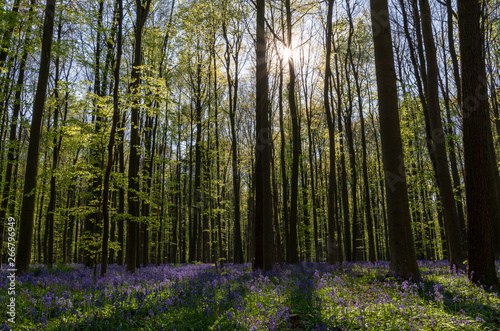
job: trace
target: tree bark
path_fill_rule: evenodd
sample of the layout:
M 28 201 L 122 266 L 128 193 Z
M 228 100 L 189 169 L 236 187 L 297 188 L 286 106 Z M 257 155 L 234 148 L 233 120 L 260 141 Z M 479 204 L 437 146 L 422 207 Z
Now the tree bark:
M 22 210 L 20 219 L 19 242 L 16 266 L 19 274 L 28 273 L 31 256 L 31 251 L 33 239 L 34 212 L 35 208 L 36 186 L 39 160 L 38 155 L 42 129 L 42 121 L 44 112 L 46 93 L 50 71 L 50 60 L 51 54 L 56 0 L 47 0 L 46 4 L 42 42 L 42 47 L 39 76 L 33 106 L 33 112 L 31 125 L 24 185 Z
M 292 171 L 290 181 L 291 179 L 291 200 L 289 237 L 287 239 L 287 253 L 286 255 L 288 263 L 295 263 L 299 262 L 299 259 L 297 251 L 297 233 L 298 211 L 298 194 L 299 172 L 299 166 L 301 151 L 299 117 L 295 97 L 295 69 L 293 55 L 288 57 L 289 77 L 288 92 L 290 112 L 292 123 Z M 290 4 L 290 0 L 285 0 L 287 28 L 287 42 L 286 46 L 291 50 L 293 49 L 292 40 L 292 17 Z
M 127 271 L 135 274 L 137 258 L 138 236 L 139 224 L 137 219 L 140 215 L 140 206 L 138 194 L 140 188 L 138 175 L 139 171 L 140 152 L 139 151 L 140 144 L 139 129 L 139 112 L 140 106 L 139 101 L 139 97 L 135 96 L 133 100 L 131 111 L 130 157 L 129 158 L 128 185 L 129 189 L 128 196 L 129 211 L 127 253 Z M 142 34 L 151 3 L 151 0 L 146 0 L 145 4 L 143 0 L 136 0 L 136 22 L 133 69 L 132 67 L 130 93 L 139 93 L 139 88 L 141 79 L 142 49 Z
M 330 103 L 330 86 L 332 74 L 331 67 L 330 67 L 332 43 L 332 30 L 333 10 L 334 0 L 328 0 L 328 6 L 326 36 L 326 54 L 323 99 L 325 111 L 327 119 L 330 146 L 329 157 L 329 165 L 330 167 L 328 185 L 328 263 L 332 265 L 337 261 L 339 247 L 335 232 L 336 224 L 336 215 L 335 211 L 336 207 L 336 196 L 337 192 L 336 177 L 335 146 L 335 126 L 334 117 Z
M 108 157 L 106 171 L 104 176 L 103 191 L 103 228 L 101 274 L 102 275 L 106 274 L 107 270 L 108 260 L 107 262 L 108 252 L 109 222 L 109 207 L 108 203 L 109 199 L 109 190 L 111 171 L 113 163 L 113 156 L 115 140 L 115 135 L 120 113 L 119 106 L 119 88 L 120 68 L 122 52 L 122 32 L 123 10 L 123 0 L 117 0 L 115 15 L 114 15 L 117 22 L 118 29 L 117 40 L 116 58 L 114 62 L 114 75 L 113 98 L 113 113 L 110 136 L 108 146 Z
M 20 67 L 16 85 L 16 91 L 15 95 L 9 134 L 9 142 L 7 156 L 7 164 L 2 191 L 2 196 L 0 208 L 0 247 L 3 247 L 5 222 L 9 205 L 11 202 L 11 194 L 14 187 L 12 181 L 14 164 L 16 160 L 18 152 L 18 146 L 17 131 L 19 119 L 19 115 L 21 110 L 21 98 L 23 90 L 26 66 L 26 62 L 29 54 L 29 44 L 31 36 L 31 30 L 29 27 L 25 39 L 23 51 L 20 62 Z M 30 16 L 33 11 L 33 3 L 30 9 Z M 2 62 L 0 58 L 0 66 Z
M 387 0 L 370 0 L 375 57 L 375 63 L 379 104 L 379 116 L 381 133 L 382 155 L 386 186 L 391 260 L 390 270 L 403 277 L 416 279 L 420 277 L 415 255 L 409 208 L 406 180 L 398 110 L 398 100 L 392 43 L 389 12 Z
M 465 182 L 467 226 L 468 261 L 467 268 L 468 277 L 473 283 L 489 286 L 500 287 L 496 272 L 491 234 L 493 220 L 490 202 L 490 196 L 492 181 L 488 168 L 491 155 L 488 151 L 487 133 L 489 121 L 487 86 L 485 74 L 485 66 L 482 52 L 483 48 L 483 41 L 479 38 L 481 34 L 480 25 L 480 5 L 479 0 L 458 0 L 459 35 L 460 39 L 460 51 L 462 63 L 462 112 L 465 176 Z
M 243 256 L 241 235 L 240 188 L 240 176 L 238 168 L 238 153 L 236 127 L 236 113 L 238 97 L 238 63 L 241 41 L 241 37 L 237 36 L 234 36 L 236 39 L 233 46 L 235 48 L 233 52 L 230 48 L 230 42 L 227 33 L 227 29 L 225 24 L 223 24 L 223 32 L 226 43 L 226 51 L 225 55 L 228 85 L 229 112 L 231 135 L 232 169 L 234 198 L 234 231 L 233 235 L 234 239 L 234 255 L 233 259 L 234 263 L 243 263 Z M 231 74 L 231 57 L 234 58 L 235 73 L 233 78 Z
M 438 78 L 439 71 L 437 61 L 437 53 L 433 36 L 431 15 L 428 0 L 420 0 L 423 39 L 425 45 L 427 64 L 427 100 L 432 138 L 431 144 L 436 163 L 436 176 L 442 203 L 445 228 L 448 245 L 450 268 L 455 267 L 461 268 L 465 258 L 461 243 L 461 238 L 460 227 L 456 205 L 448 164 L 448 159 L 446 149 L 446 136 L 443 130 L 442 125 L 439 95 Z
M 282 212 L 284 223 L 284 232 L 285 246 L 288 242 L 289 226 L 289 218 L 288 191 L 289 193 L 288 184 L 287 168 L 286 155 L 286 143 L 284 123 L 283 96 L 283 61 L 280 57 L 279 62 L 280 67 L 279 76 L 279 83 L 278 100 L 279 116 L 280 138 L 280 164 L 281 168 L 282 190 Z
M 256 31 L 256 132 L 256 138 L 255 155 L 256 159 L 255 168 L 255 190 L 256 194 L 255 199 L 255 238 L 256 244 L 254 269 L 272 270 L 274 263 L 274 245 L 273 240 L 274 234 L 273 229 L 271 180 L 271 160 L 272 154 L 271 135 L 271 131 L 269 119 L 269 87 L 266 54 L 267 48 L 265 32 L 265 0 L 257 0 Z
M 354 78 L 358 102 L 358 107 L 360 120 L 362 155 L 362 171 L 364 187 L 364 192 L 365 202 L 364 207 L 368 239 L 368 258 L 370 262 L 375 262 L 375 250 L 372 213 L 371 208 L 371 202 L 368 178 L 367 158 L 366 137 L 364 116 L 363 109 L 363 98 L 361 94 L 361 86 L 358 69 L 357 70 L 351 48 L 349 48 L 348 53 L 351 67 Z M 348 17 L 351 31 L 354 31 L 354 25 L 351 12 L 352 11 L 348 10 Z M 361 241 L 358 245 L 362 244 L 362 238 L 357 237 L 357 241 Z M 358 234 L 362 234 L 361 230 Z M 348 9 L 349 5 L 347 1 Z
M 57 169 L 59 161 L 59 154 L 61 147 L 62 135 L 54 134 L 53 143 L 52 170 L 50 185 L 49 202 L 47 213 L 46 221 L 48 232 L 47 264 L 51 268 L 53 264 L 54 236 L 54 222 L 56 206 L 56 175 L 55 173 Z M 56 103 L 53 116 L 53 129 L 56 133 L 58 126 L 60 107 L 59 89 L 60 63 L 60 59 L 58 55 L 55 62 L 55 69 L 54 96 Z M 62 23 L 59 21 L 57 37 L 59 43 L 61 39 Z
M 125 261 L 125 215 L 125 188 L 121 185 L 118 190 L 118 208 L 117 212 L 118 224 L 118 241 L 120 248 L 117 255 L 117 265 L 123 265 Z M 120 121 L 117 128 L 118 134 L 117 152 L 118 156 L 118 172 L 123 175 L 125 172 L 125 162 L 124 143 L 124 139 L 123 128 L 125 128 L 126 114 L 122 113 Z

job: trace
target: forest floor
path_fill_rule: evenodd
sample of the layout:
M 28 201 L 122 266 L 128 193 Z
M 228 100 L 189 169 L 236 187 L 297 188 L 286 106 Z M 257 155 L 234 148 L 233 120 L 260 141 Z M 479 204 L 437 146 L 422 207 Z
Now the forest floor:
M 32 266 L 30 274 L 16 278 L 16 324 L 9 323 L 4 312 L 1 330 L 80 330 L 500 330 L 500 293 L 470 284 L 464 274 L 450 272 L 445 261 L 432 262 L 419 261 L 422 279 L 416 282 L 406 281 L 387 276 L 389 266 L 387 262 L 367 263 L 344 263 L 341 267 L 318 263 L 278 266 L 271 272 L 260 273 L 251 271 L 251 266 L 226 264 L 222 270 L 216 270 L 213 264 L 167 265 L 139 268 L 135 274 L 127 274 L 124 266 L 110 265 L 106 277 L 94 276 L 94 270 L 78 265 L 63 265 L 48 269 L 43 266 Z M 3 310 L 9 301 L 7 272 L 5 267 L 0 273 L 0 300 Z

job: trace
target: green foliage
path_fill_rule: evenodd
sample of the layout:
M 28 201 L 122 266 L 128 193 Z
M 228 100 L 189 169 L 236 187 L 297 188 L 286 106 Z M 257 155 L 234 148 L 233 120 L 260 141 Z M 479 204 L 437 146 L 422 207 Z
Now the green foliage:
M 58 265 L 50 270 L 37 265 L 30 269 L 30 275 L 18 285 L 16 326 L 29 328 L 42 327 L 46 330 L 96 329 L 153 330 L 175 328 L 185 330 L 288 330 L 292 329 L 309 330 L 325 329 L 354 330 L 451 330 L 494 330 L 500 325 L 498 314 L 500 303 L 497 292 L 472 285 L 463 274 L 450 272 L 446 263 L 420 262 L 422 279 L 415 281 L 400 280 L 387 274 L 388 263 L 370 263 L 346 264 L 341 268 L 312 263 L 280 268 L 265 274 L 249 271 L 247 266 L 229 266 L 219 272 L 211 265 L 181 265 L 143 268 L 135 275 L 122 274 L 122 269 L 111 265 L 110 274 L 105 277 L 92 277 L 92 270 L 73 265 Z

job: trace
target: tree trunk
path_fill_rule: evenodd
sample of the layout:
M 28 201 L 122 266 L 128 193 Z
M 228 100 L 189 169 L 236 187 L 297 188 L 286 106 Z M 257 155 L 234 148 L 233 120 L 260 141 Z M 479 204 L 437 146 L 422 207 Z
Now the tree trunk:
M 420 277 L 415 255 L 407 190 L 398 109 L 398 99 L 394 66 L 394 59 L 390 26 L 390 21 L 387 0 L 370 0 L 375 57 L 375 63 L 379 101 L 379 113 L 382 149 L 382 155 L 386 186 L 391 260 L 390 270 L 403 277 L 411 277 L 415 279 Z
M 330 96 L 329 96 L 332 73 L 330 65 L 332 42 L 332 21 L 334 0 L 328 0 L 328 5 L 326 41 L 326 53 L 325 72 L 323 96 L 324 107 L 327 119 L 330 146 L 329 157 L 329 162 L 330 168 L 328 186 L 328 264 L 334 264 L 337 260 L 339 246 L 335 236 L 336 220 L 336 193 L 337 195 L 336 176 L 335 147 L 335 133 L 334 116 L 330 104 Z
M 462 110 L 466 200 L 468 259 L 467 269 L 469 279 L 474 283 L 489 286 L 500 287 L 496 272 L 491 233 L 493 220 L 490 202 L 490 196 L 492 181 L 489 174 L 488 168 L 491 155 L 488 151 L 487 138 L 487 128 L 489 121 L 487 98 L 487 84 L 485 74 L 484 60 L 482 56 L 483 43 L 480 37 L 480 5 L 479 0 L 458 0 L 459 35 L 460 39 L 460 51 L 462 63 Z
M 464 208 L 462 198 L 462 190 L 461 181 L 458 168 L 456 152 L 457 148 L 454 139 L 447 139 L 449 152 L 451 173 L 453 182 L 453 186 L 455 197 L 461 236 L 461 244 L 464 248 L 466 223 L 465 221 Z M 442 87 L 444 101 L 446 113 L 448 132 L 445 133 L 451 137 L 454 133 L 454 126 L 456 125 L 452 119 L 451 111 L 449 83 L 448 75 L 445 74 L 445 83 Z M 444 72 L 448 72 L 448 68 L 446 63 L 444 63 Z M 457 98 L 457 104 L 460 105 L 458 101 L 458 95 Z M 460 84 L 460 80 L 458 80 L 458 84 Z M 442 85 L 442 80 L 440 79 Z
M 304 87 L 306 98 L 306 106 L 307 132 L 309 144 L 308 149 L 308 153 L 309 165 L 311 176 L 311 200 L 313 228 L 313 232 L 315 253 L 315 261 L 320 261 L 321 255 L 321 251 L 319 246 L 318 235 L 317 208 L 316 185 L 315 179 L 319 175 L 315 171 L 315 164 L 313 156 L 314 150 L 316 150 L 313 137 L 312 128 L 312 120 L 313 116 L 312 111 L 313 111 L 310 106 L 310 101 L 308 102 L 307 98 L 311 98 L 309 99 L 312 100 L 312 95 L 308 96 L 307 89 L 307 83 L 308 82 L 304 81 Z M 303 193 L 307 195 L 307 190 Z M 307 203 L 305 207 L 307 209 Z
M 364 182 L 365 212 L 368 240 L 368 257 L 370 262 L 375 262 L 375 251 L 373 227 L 373 223 L 371 211 L 371 203 L 368 178 L 367 160 L 366 141 L 366 137 L 363 107 L 363 98 L 361 94 L 361 85 L 358 70 L 354 62 L 354 58 L 352 52 L 351 47 L 349 47 L 348 54 L 351 67 L 355 82 L 356 91 L 358 100 L 358 106 L 361 128 L 362 162 L 363 184 Z M 349 1 L 346 2 L 348 10 L 347 12 L 350 26 L 350 31 L 354 31 L 354 24 L 351 11 L 349 5 Z M 358 245 L 362 245 L 362 231 L 358 231 L 358 241 Z
M 428 0 L 419 0 L 421 9 L 422 29 L 426 53 L 427 65 L 427 100 L 432 138 L 431 145 L 432 145 L 436 163 L 436 176 L 442 203 L 448 246 L 450 267 L 462 267 L 465 257 L 462 249 L 460 227 L 454 194 L 448 166 L 448 159 L 446 149 L 446 136 L 442 128 L 438 81 L 438 66 L 437 62 L 436 49 L 433 36 L 431 15 Z
M 42 127 L 42 122 L 45 104 L 46 91 L 50 72 L 50 59 L 52 47 L 52 41 L 56 0 L 47 0 L 46 4 L 42 42 L 42 48 L 40 66 L 36 93 L 33 105 L 33 112 L 31 125 L 26 167 L 24 188 L 23 193 L 23 205 L 20 219 L 19 242 L 16 266 L 19 274 L 28 273 L 31 256 L 31 251 L 33 239 L 33 231 L 36 190 L 36 179 L 38 171 L 38 158 Z
M 255 225 L 255 238 L 256 244 L 254 269 L 272 270 L 274 263 L 274 245 L 273 240 L 274 234 L 273 229 L 271 180 L 271 133 L 269 118 L 269 88 L 267 67 L 266 52 L 267 46 L 265 32 L 265 0 L 257 0 L 256 31 L 256 104 L 256 141 L 255 152 L 256 161 L 255 166 L 256 204 Z
M 339 171 L 340 175 L 339 183 L 340 185 L 340 200 L 342 205 L 343 223 L 344 228 L 343 241 L 346 261 L 351 261 L 352 254 L 351 235 L 351 225 L 349 215 L 349 203 L 347 185 L 347 177 L 344 144 L 344 131 L 342 121 L 342 102 L 343 88 L 341 84 L 341 76 L 339 68 L 339 50 L 333 39 L 332 41 L 333 49 L 335 53 L 335 67 L 336 79 L 334 80 L 337 99 L 337 119 L 339 130 L 339 139 L 340 163 L 337 170 Z M 340 226 L 338 228 L 340 232 Z
M 282 188 L 282 212 L 284 223 L 284 233 L 285 245 L 288 245 L 289 230 L 289 226 L 288 185 L 287 167 L 286 156 L 286 143 L 284 123 L 283 98 L 283 62 L 281 58 L 279 60 L 280 67 L 279 78 L 278 104 L 279 112 L 280 141 L 280 164 L 281 168 Z
M 108 203 L 109 199 L 109 190 L 111 171 L 113 163 L 113 156 L 115 140 L 115 135 L 120 113 L 119 106 L 119 88 L 120 68 L 122 52 L 122 32 L 123 10 L 123 0 L 117 0 L 115 15 L 114 16 L 117 21 L 118 30 L 117 41 L 116 59 L 114 63 L 114 75 L 113 98 L 113 113 L 110 136 L 108 146 L 108 157 L 106 171 L 104 176 L 103 191 L 103 227 L 102 252 L 101 275 L 106 274 L 108 262 L 107 260 L 108 256 L 109 219 L 109 207 Z
M 118 190 L 118 208 L 117 212 L 118 224 L 118 241 L 120 249 L 117 255 L 117 265 L 123 265 L 125 261 L 125 224 L 125 220 L 124 216 L 125 212 L 125 189 L 121 184 Z M 117 148 L 118 160 L 118 172 L 123 175 L 125 174 L 125 166 L 124 143 L 124 137 L 122 129 L 125 128 L 126 116 L 125 112 L 121 116 L 121 120 L 118 125 L 117 132 L 118 130 L 118 144 Z
M 201 90 L 201 64 L 199 61 L 197 65 L 196 88 L 196 103 L 195 107 L 196 113 L 195 122 L 196 120 L 195 162 L 194 185 L 193 207 L 192 216 L 193 228 L 192 241 L 190 244 L 190 254 L 193 254 L 189 261 L 199 261 L 201 255 L 200 244 L 202 237 L 198 232 L 201 227 L 201 223 L 202 219 L 201 216 L 203 209 L 203 192 L 201 189 L 201 178 L 202 144 L 202 113 Z M 192 249 L 194 253 L 191 253 Z
M 238 62 L 241 39 L 237 35 L 233 38 L 238 38 L 233 46 L 235 47 L 234 54 L 230 47 L 230 43 L 227 34 L 227 29 L 225 24 L 223 24 L 223 31 L 226 44 L 226 51 L 225 55 L 227 75 L 228 85 L 229 113 L 231 133 L 232 168 L 233 181 L 234 201 L 234 257 L 233 259 L 234 263 L 242 263 L 243 259 L 240 218 L 241 214 L 240 209 L 240 176 L 238 168 L 238 156 L 236 128 L 236 115 L 238 96 Z M 235 70 L 234 79 L 231 74 L 231 57 L 233 57 Z
M 139 111 L 140 107 L 139 98 L 136 94 L 133 99 L 131 110 L 130 154 L 129 159 L 128 183 L 129 191 L 128 195 L 129 213 L 130 217 L 128 226 L 127 259 L 127 271 L 131 273 L 135 273 L 137 258 L 138 236 L 139 224 L 137 219 L 140 215 L 140 206 L 138 194 L 140 190 L 139 179 L 138 175 L 139 171 L 140 152 L 139 151 L 140 146 L 139 127 Z M 133 69 L 132 67 L 130 90 L 133 94 L 139 93 L 139 89 L 141 77 L 142 51 L 142 33 L 150 7 L 151 0 L 146 0 L 146 4 L 141 0 L 136 0 L 136 22 Z
M 292 123 L 292 162 L 291 185 L 291 203 L 289 236 L 287 239 L 287 253 L 286 255 L 288 263 L 295 263 L 299 262 L 299 259 L 297 251 L 297 233 L 298 211 L 298 194 L 299 172 L 299 165 L 301 152 L 300 139 L 300 134 L 299 117 L 295 97 L 295 69 L 293 55 L 288 57 L 289 76 L 290 78 L 288 86 L 288 92 L 290 112 Z M 290 4 L 290 0 L 285 0 L 287 28 L 287 42 L 286 46 L 291 50 L 293 49 L 292 40 L 292 17 Z
M 11 195 L 14 188 L 13 183 L 13 169 L 18 153 L 18 146 L 17 131 L 21 106 L 21 98 L 23 90 L 26 66 L 26 62 L 29 54 L 29 46 L 31 31 L 28 27 L 24 44 L 23 53 L 21 57 L 18 78 L 16 84 L 16 91 L 15 95 L 9 134 L 9 142 L 7 156 L 7 166 L 4 179 L 0 209 L 0 248 L 3 247 L 4 229 L 4 223 L 7 218 L 7 213 L 9 205 L 11 202 Z M 33 11 L 33 5 L 31 5 L 29 14 L 31 15 Z M 2 62 L 0 58 L 0 65 Z M 1 256 L 0 258 L 0 265 L 1 263 Z

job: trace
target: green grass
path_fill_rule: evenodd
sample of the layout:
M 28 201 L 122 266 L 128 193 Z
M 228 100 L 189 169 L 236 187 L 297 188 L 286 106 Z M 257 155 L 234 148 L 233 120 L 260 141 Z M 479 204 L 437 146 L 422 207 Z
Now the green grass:
M 135 275 L 126 274 L 124 267 L 111 266 L 108 276 L 93 278 L 93 270 L 78 266 L 59 265 L 49 270 L 39 266 L 32 267 L 30 275 L 20 277 L 16 290 L 16 319 L 15 330 L 220 330 L 455 330 L 500 330 L 500 300 L 497 292 L 472 285 L 464 275 L 450 272 L 446 263 L 420 262 L 422 279 L 414 283 L 387 276 L 388 263 L 361 263 L 332 267 L 325 264 L 314 263 L 286 266 L 264 274 L 250 271 L 247 265 L 239 266 L 228 265 L 221 271 L 207 264 L 152 267 L 139 269 Z M 0 295 L 0 301 L 9 300 L 4 290 Z M 8 330 L 10 326 L 4 324 L 3 329 Z M 4 283 L 6 275 L 1 275 Z

